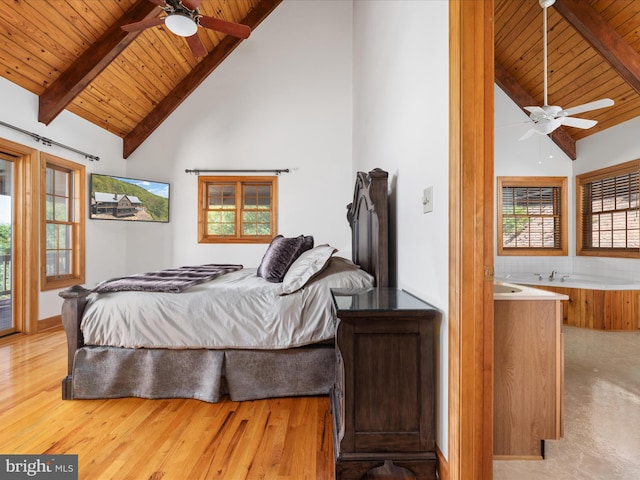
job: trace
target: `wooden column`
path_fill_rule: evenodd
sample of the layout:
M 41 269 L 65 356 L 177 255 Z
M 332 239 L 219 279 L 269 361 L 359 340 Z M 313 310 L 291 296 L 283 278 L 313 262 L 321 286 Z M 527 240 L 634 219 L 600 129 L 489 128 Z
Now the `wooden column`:
M 449 476 L 451 480 L 483 479 L 490 480 L 492 476 L 492 412 L 493 260 L 493 95 L 494 82 L 493 27 L 494 4 L 493 0 L 481 1 L 451 0 L 449 4 L 450 14 L 450 171 L 449 196 L 450 206 L 449 363 L 449 445 L 448 458 Z

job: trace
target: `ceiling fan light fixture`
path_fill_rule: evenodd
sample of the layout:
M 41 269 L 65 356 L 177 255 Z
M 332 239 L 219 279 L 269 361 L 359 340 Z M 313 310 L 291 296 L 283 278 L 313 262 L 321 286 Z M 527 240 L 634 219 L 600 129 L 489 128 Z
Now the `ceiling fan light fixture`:
M 179 36 L 185 37 L 189 37 L 193 35 L 197 32 L 198 26 L 196 22 L 188 16 L 178 13 L 174 13 L 165 17 L 165 25 L 171 32 Z
M 556 129 L 562 125 L 561 121 L 557 119 L 542 119 L 536 123 L 534 127 L 536 132 L 543 135 L 547 135 L 551 133 Z

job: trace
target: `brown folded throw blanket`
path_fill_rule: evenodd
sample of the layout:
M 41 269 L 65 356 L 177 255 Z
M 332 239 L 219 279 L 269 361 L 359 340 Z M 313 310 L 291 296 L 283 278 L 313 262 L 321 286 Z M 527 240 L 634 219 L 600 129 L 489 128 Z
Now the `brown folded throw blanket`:
M 123 291 L 137 291 L 152 292 L 179 293 L 190 287 L 216 278 L 224 274 L 242 269 L 243 265 L 223 264 L 209 264 L 197 266 L 188 266 L 115 278 L 100 283 L 91 291 L 99 293 L 103 293 Z

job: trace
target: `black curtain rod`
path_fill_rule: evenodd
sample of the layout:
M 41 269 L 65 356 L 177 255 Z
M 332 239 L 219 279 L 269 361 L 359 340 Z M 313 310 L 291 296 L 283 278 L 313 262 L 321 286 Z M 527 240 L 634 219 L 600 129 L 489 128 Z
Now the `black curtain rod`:
M 0 125 L 7 127 L 29 136 L 33 138 L 36 142 L 40 142 L 46 146 L 50 146 L 54 145 L 82 155 L 92 161 L 94 160 L 98 161 L 101 159 L 97 156 L 95 156 L 60 143 L 54 141 L 45 137 L 39 135 L 0 121 Z
M 226 169 L 186 169 L 184 173 L 193 173 L 197 175 L 201 173 L 267 173 L 272 172 L 279 176 L 282 173 L 288 173 L 291 171 L 288 169 L 267 169 L 263 170 L 249 169 L 244 170 Z

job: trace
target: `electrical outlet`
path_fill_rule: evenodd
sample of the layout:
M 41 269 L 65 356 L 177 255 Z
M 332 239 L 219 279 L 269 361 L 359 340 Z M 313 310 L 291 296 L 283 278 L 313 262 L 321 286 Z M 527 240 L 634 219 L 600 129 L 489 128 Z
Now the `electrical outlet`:
M 423 207 L 423 213 L 428 213 L 433 211 L 433 186 L 430 186 L 425 189 L 424 190 L 422 199 Z

